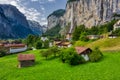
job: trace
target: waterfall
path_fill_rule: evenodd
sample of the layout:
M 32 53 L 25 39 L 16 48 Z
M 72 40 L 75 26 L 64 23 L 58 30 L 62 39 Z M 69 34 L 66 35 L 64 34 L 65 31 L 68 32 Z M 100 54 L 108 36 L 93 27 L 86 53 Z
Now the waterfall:
M 73 5 L 72 3 L 71 10 L 71 19 L 70 17 L 71 24 L 70 28 L 69 33 L 72 33 L 73 27 Z

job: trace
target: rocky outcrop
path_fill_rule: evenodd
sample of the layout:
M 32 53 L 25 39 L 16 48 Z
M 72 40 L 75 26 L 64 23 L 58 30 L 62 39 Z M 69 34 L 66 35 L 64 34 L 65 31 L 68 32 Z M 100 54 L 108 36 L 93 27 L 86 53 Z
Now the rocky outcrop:
M 48 26 L 47 24 L 48 30 L 49 30 L 59 24 L 63 24 L 61 22 L 61 20 L 62 22 L 61 17 L 64 15 L 65 11 L 66 10 L 60 9 L 53 12 L 53 13 L 49 15 L 47 19 L 48 21 Z
M 112 20 L 113 19 L 113 15 L 115 14 L 119 14 L 120 12 L 120 0 L 75 0 L 77 1 L 68 2 L 66 6 L 66 12 L 64 16 L 64 20 L 66 24 L 62 26 L 64 26 L 68 24 L 70 22 L 71 14 L 71 9 L 73 5 L 73 16 L 74 26 L 78 25 L 82 25 L 82 24 L 86 26 L 88 28 L 92 28 L 90 27 L 106 23 L 107 22 Z
M 29 25 L 27 21 L 25 16 L 14 6 L 10 5 L 0 4 L 0 39 L 15 38 L 24 38 L 30 34 L 34 34 L 30 28 L 29 29 Z

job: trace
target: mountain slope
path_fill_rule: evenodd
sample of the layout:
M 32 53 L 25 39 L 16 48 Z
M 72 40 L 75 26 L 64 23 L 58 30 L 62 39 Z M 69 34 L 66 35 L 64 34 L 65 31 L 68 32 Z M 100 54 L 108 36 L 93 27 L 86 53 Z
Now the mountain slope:
M 30 28 L 29 29 L 29 25 L 26 19 L 26 18 L 15 6 L 3 4 L 0 4 L 0 37 L 1 39 L 14 38 L 24 38 L 30 34 L 34 34 Z
M 36 35 L 41 35 L 42 34 L 44 30 L 43 31 L 43 26 L 41 26 L 38 22 L 34 21 L 28 20 L 28 23 L 30 28 L 34 33 Z
M 91 48 L 98 47 L 102 50 L 106 51 L 107 49 L 107 51 L 111 50 L 109 51 L 114 50 L 120 50 L 120 41 L 119 43 L 120 40 L 120 36 L 119 38 L 111 39 L 107 38 L 103 39 L 100 39 L 91 43 L 89 43 L 86 45 L 84 45 Z
M 65 11 L 64 9 L 61 9 L 57 10 L 50 14 L 47 19 L 48 21 L 48 26 L 47 24 L 48 30 L 56 26 L 61 24 L 62 23 L 61 20 L 62 16 L 64 15 Z

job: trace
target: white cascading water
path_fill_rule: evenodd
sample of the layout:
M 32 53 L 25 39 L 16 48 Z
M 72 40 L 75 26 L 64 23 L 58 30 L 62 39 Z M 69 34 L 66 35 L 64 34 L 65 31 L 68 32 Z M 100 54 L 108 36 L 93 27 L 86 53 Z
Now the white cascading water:
M 72 4 L 71 11 L 71 19 L 70 17 L 71 24 L 70 28 L 69 33 L 72 33 L 73 27 L 73 6 Z

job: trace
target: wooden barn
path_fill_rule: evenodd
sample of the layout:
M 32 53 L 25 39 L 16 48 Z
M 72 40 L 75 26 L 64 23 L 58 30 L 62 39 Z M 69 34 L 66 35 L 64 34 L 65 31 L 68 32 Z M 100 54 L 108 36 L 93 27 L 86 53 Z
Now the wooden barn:
M 85 61 L 89 61 L 89 54 L 93 51 L 89 48 L 83 47 L 75 47 L 77 53 L 82 56 L 85 60 Z
M 18 66 L 19 68 L 24 67 L 30 66 L 34 65 L 35 61 L 35 56 L 32 54 L 18 54 L 18 58 L 19 64 Z

